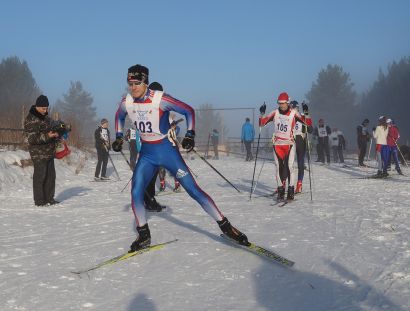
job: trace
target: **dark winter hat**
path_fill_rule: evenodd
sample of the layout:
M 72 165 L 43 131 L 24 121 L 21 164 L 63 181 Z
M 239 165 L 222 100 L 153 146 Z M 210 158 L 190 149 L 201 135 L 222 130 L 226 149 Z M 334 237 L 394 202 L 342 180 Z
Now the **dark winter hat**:
M 362 124 L 369 123 L 369 118 L 368 120 L 367 118 L 363 120 Z
M 105 118 L 104 117 L 101 121 L 101 125 L 106 124 L 104 123 L 108 123 L 108 120 Z
M 49 107 L 49 103 L 48 98 L 44 95 L 40 95 L 36 100 L 35 106 L 38 107 Z
M 294 108 L 299 108 L 299 103 L 295 100 L 294 100 L 290 102 L 291 107 Z
M 141 81 L 148 85 L 149 83 L 148 77 L 149 75 L 149 69 L 146 67 L 138 64 L 128 68 L 128 72 L 127 81 L 131 82 L 132 81 Z
M 153 82 L 149 85 L 149 89 L 156 91 L 163 91 L 163 89 L 162 85 L 158 82 Z

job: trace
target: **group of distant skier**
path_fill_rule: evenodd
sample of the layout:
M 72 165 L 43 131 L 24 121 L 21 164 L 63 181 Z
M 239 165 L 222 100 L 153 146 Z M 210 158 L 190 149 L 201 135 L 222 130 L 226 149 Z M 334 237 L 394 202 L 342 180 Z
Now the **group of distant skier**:
M 377 166 L 377 173 L 375 177 L 383 178 L 388 176 L 388 170 L 390 169 L 392 160 L 394 161 L 396 171 L 401 175 L 403 174 L 401 168 L 400 169 L 399 154 L 400 150 L 397 142 L 400 137 L 399 131 L 393 119 L 387 118 L 384 116 L 380 116 L 378 120 L 378 125 L 374 127 L 371 135 L 368 129 L 369 121 L 368 119 L 363 120 L 362 124 L 357 127 L 357 134 L 359 150 L 359 166 L 366 166 L 364 163 L 368 142 L 374 139 L 375 143 Z

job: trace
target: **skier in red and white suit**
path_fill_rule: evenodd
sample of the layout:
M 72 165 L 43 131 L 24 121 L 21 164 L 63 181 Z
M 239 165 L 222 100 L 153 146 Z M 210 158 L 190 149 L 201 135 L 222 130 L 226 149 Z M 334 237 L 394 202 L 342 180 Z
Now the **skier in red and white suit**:
M 283 200 L 285 195 L 285 188 L 287 178 L 288 180 L 288 187 L 287 200 L 294 200 L 294 179 L 293 164 L 295 156 L 295 149 L 294 130 L 296 122 L 305 123 L 297 111 L 293 109 L 289 106 L 289 97 L 287 93 L 281 93 L 277 100 L 279 107 L 265 117 L 266 105 L 260 106 L 260 111 L 261 115 L 259 119 L 259 125 L 260 127 L 264 126 L 270 122 L 274 122 L 274 131 L 272 139 L 273 145 L 273 152 L 277 170 L 276 177 L 278 185 L 277 194 L 277 200 Z

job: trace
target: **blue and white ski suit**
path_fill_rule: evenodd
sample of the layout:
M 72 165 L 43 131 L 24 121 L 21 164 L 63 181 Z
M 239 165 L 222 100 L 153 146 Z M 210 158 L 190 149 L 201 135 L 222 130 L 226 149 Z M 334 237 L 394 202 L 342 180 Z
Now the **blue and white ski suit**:
M 122 137 L 125 119 L 127 115 L 136 126 L 140 136 L 142 144 L 139 158 L 133 173 L 131 196 L 132 207 L 136 220 L 137 226 L 140 227 L 147 223 L 144 205 L 144 191 L 151 179 L 154 173 L 161 166 L 168 170 L 180 183 L 190 196 L 198 202 L 207 213 L 217 221 L 223 220 L 223 215 L 214 202 L 196 183 L 181 155 L 178 148 L 168 138 L 167 133 L 170 128 L 169 119 L 169 112 L 174 111 L 185 116 L 187 124 L 187 130 L 194 130 L 195 120 L 195 116 L 193 108 L 186 104 L 160 91 L 155 91 L 148 89 L 143 98 L 134 99 L 130 94 L 123 98 L 118 108 L 115 119 L 116 137 Z

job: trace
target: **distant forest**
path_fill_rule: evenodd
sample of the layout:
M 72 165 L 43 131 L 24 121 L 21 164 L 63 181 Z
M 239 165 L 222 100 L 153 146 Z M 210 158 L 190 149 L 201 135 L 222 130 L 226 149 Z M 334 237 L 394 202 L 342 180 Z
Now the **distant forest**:
M 327 67 L 319 72 L 317 79 L 312 85 L 311 89 L 306 95 L 311 107 L 312 115 L 314 122 L 317 123 L 318 119 L 323 118 L 330 127 L 335 127 L 343 131 L 346 135 L 350 144 L 349 149 L 356 149 L 356 134 L 355 129 L 366 118 L 370 120 L 370 128 L 377 126 L 378 118 L 382 116 L 393 119 L 400 131 L 401 138 L 399 143 L 409 145 L 410 137 L 410 122 L 407 121 L 407 116 L 410 112 L 410 57 L 406 57 L 389 65 L 386 74 L 380 70 L 378 76 L 368 92 L 359 95 L 354 89 L 354 83 L 351 81 L 349 73 L 344 72 L 342 67 L 337 65 L 327 65 Z

